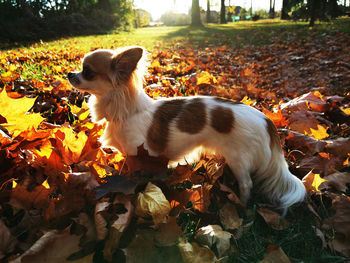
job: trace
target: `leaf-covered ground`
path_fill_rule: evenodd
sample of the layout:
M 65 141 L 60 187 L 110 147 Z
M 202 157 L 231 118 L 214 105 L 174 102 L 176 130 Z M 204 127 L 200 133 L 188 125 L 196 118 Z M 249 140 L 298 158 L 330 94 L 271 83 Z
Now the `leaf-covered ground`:
M 72 90 L 65 77 L 68 72 L 79 69 L 80 60 L 88 50 L 99 47 L 95 41 L 89 48 L 80 48 L 77 43 L 88 39 L 65 39 L 65 49 L 49 48 L 50 44 L 44 43 L 28 48 L 7 50 L 0 53 L 0 200 L 0 262 L 272 262 L 345 262 L 350 255 L 350 200 L 349 196 L 350 120 L 350 36 L 342 31 L 332 30 L 321 32 L 305 29 L 302 36 L 291 30 L 287 37 L 279 37 L 284 28 L 280 27 L 270 34 L 268 45 L 236 45 L 240 35 L 230 38 L 217 32 L 217 43 L 204 39 L 201 45 L 194 45 L 192 34 L 165 45 L 153 45 L 150 49 L 150 66 L 145 81 L 145 90 L 152 98 L 177 96 L 208 95 L 219 96 L 241 101 L 263 111 L 278 127 L 286 158 L 293 173 L 304 180 L 309 195 L 306 202 L 290 209 L 285 219 L 281 218 L 258 193 L 254 194 L 247 207 L 243 207 L 236 194 L 236 183 L 224 161 L 213 156 L 204 156 L 196 164 L 183 164 L 156 175 L 137 172 L 129 173 L 136 167 L 128 167 L 123 156 L 114 149 L 102 149 L 98 140 L 105 126 L 92 123 L 86 103 L 90 95 Z M 140 147 L 139 156 L 149 172 L 165 165 L 166 161 L 152 158 Z M 109 44 L 100 47 L 108 48 L 137 43 L 117 41 L 118 35 L 111 35 Z M 254 31 L 255 37 L 260 38 L 259 31 Z M 262 29 L 260 34 L 268 34 Z

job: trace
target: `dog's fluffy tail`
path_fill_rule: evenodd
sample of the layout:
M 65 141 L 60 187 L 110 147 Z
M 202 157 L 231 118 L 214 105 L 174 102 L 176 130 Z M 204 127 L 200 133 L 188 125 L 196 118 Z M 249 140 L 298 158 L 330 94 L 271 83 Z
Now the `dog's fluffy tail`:
M 271 159 L 270 163 L 268 167 L 262 174 L 258 175 L 256 179 L 259 186 L 261 192 L 270 199 L 270 201 L 274 204 L 279 208 L 285 211 L 291 206 L 296 203 L 302 202 L 305 198 L 306 194 L 306 190 L 303 184 L 300 179 L 295 176 L 289 171 L 287 163 L 284 158 L 281 148 L 276 145 L 276 146 L 272 148 Z

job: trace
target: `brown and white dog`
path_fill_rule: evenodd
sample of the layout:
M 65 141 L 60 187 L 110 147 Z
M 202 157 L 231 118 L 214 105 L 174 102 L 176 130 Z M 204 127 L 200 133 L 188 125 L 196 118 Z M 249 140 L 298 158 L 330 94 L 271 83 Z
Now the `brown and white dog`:
M 94 123 L 104 120 L 108 123 L 101 140 L 103 145 L 115 147 L 126 155 L 136 155 L 138 146 L 143 145 L 152 157 L 163 154 L 170 160 L 177 160 L 184 156 L 198 147 L 202 147 L 207 151 L 214 152 L 224 157 L 238 182 L 242 202 L 246 203 L 249 198 L 251 189 L 253 185 L 251 177 L 260 191 L 267 196 L 274 205 L 285 210 L 290 206 L 304 200 L 306 192 L 304 186 L 300 180 L 289 172 L 287 163 L 284 158 L 276 128 L 272 122 L 264 114 L 250 106 L 214 97 L 199 96 L 189 97 L 180 97 L 154 100 L 147 96 L 143 89 L 144 74 L 146 69 L 146 52 L 143 47 L 134 46 L 115 50 L 98 50 L 88 53 L 83 60 L 83 68 L 81 72 L 69 72 L 68 77 L 69 81 L 76 89 L 92 93 L 88 103 Z

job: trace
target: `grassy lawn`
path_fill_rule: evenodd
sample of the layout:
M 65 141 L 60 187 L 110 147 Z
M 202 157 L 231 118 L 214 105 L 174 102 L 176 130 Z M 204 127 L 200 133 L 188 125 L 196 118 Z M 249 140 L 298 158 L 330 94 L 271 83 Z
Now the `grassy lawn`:
M 326 33 L 330 33 L 335 30 L 350 34 L 350 18 L 342 18 L 329 23 L 324 22 L 316 24 L 314 28 L 308 28 L 308 22 L 299 22 L 276 20 L 265 20 L 253 22 L 249 21 L 230 23 L 224 25 L 214 24 L 208 24 L 201 28 L 192 28 L 187 26 L 175 27 L 152 27 L 136 29 L 130 32 L 124 32 L 101 35 L 73 37 L 66 38 L 45 42 L 40 42 L 24 47 L 24 49 L 35 49 L 36 51 L 49 50 L 59 50 L 63 49 L 78 50 L 82 52 L 86 52 L 98 48 L 115 48 L 120 46 L 133 45 L 140 45 L 144 46 L 148 49 L 155 49 L 161 46 L 169 46 L 173 41 L 188 40 L 193 45 L 204 46 L 208 44 L 222 45 L 225 44 L 239 47 L 243 47 L 249 45 L 270 45 L 275 38 L 283 39 L 315 37 L 320 38 L 324 37 Z M 12 49 L 10 45 L 2 48 Z
M 309 30 L 307 22 L 297 22 L 274 20 L 268 20 L 253 22 L 239 22 L 222 25 L 214 24 L 209 24 L 201 28 L 179 27 L 152 27 L 137 29 L 131 32 L 124 32 L 90 36 L 69 37 L 45 42 L 41 41 L 31 45 L 3 46 L 0 55 L 0 76 L 4 76 L 11 71 L 15 71 L 24 79 L 34 79 L 44 82 L 48 80 L 47 76 L 52 75 L 59 80 L 64 80 L 68 71 L 80 69 L 80 60 L 86 52 L 100 48 L 115 48 L 130 45 L 140 45 L 146 47 L 150 52 L 160 50 L 172 48 L 176 42 L 184 43 L 195 48 L 202 49 L 206 47 L 219 47 L 225 45 L 232 48 L 244 48 L 254 46 L 265 46 L 273 44 L 280 40 L 295 41 L 295 39 L 322 39 L 331 36 L 335 32 L 350 33 L 350 18 L 342 18 L 330 23 L 319 23 L 313 28 Z M 315 235 L 314 226 L 318 224 L 306 206 L 296 207 L 291 210 L 287 217 L 291 224 L 289 228 L 282 230 L 272 230 L 256 212 L 256 205 L 260 199 L 253 199 L 249 207 L 252 214 L 243 218 L 245 222 L 255 221 L 248 232 L 243 234 L 242 238 L 235 241 L 237 250 L 230 257 L 230 262 L 257 262 L 261 260 L 269 243 L 281 246 L 292 262 L 345 262 L 347 259 L 327 249 L 322 248 L 321 239 Z M 329 211 L 321 206 L 317 212 L 321 215 Z
M 171 47 L 175 41 L 185 42 L 194 47 L 219 46 L 225 45 L 242 48 L 249 46 L 259 46 L 272 44 L 276 39 L 287 40 L 292 40 L 296 38 L 323 38 L 333 33 L 331 32 L 340 31 L 346 33 L 350 33 L 350 18 L 343 18 L 330 23 L 317 23 L 314 28 L 309 29 L 306 22 L 299 22 L 275 20 L 265 20 L 253 22 L 249 21 L 245 21 L 225 24 L 226 25 L 209 24 L 201 28 L 193 28 L 185 26 L 179 27 L 152 27 L 136 29 L 131 32 L 123 32 L 100 35 L 69 37 L 45 42 L 41 41 L 28 45 L 23 45 L 17 42 L 17 47 L 9 46 L 0 46 L 4 50 L 0 52 L 0 58 L 5 58 L 12 52 L 17 50 L 20 56 L 24 54 L 33 57 L 40 56 L 40 52 L 44 53 L 42 60 L 51 61 L 55 53 L 66 52 L 74 56 L 82 57 L 86 53 L 92 50 L 100 48 L 115 48 L 130 45 L 140 45 L 146 47 L 149 51 L 160 50 Z M 45 63 L 33 63 L 31 59 L 22 64 L 18 71 L 23 79 L 34 78 L 39 80 L 43 80 L 43 74 L 52 75 L 52 69 Z M 71 60 L 56 61 L 55 65 L 61 67 L 67 71 L 77 69 L 80 64 L 80 59 Z M 0 75 L 9 69 L 0 66 Z

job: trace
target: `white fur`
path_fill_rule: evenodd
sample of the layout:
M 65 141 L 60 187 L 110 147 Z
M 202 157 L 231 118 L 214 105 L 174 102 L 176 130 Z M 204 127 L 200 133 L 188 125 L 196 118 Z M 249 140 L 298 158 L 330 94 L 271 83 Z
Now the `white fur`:
M 240 189 L 240 196 L 243 202 L 247 202 L 253 185 L 252 178 L 258 189 L 263 193 L 277 206 L 285 209 L 297 202 L 303 201 L 305 197 L 305 188 L 300 180 L 289 172 L 288 167 L 280 147 L 270 147 L 270 136 L 267 131 L 266 117 L 259 111 L 249 106 L 241 104 L 222 103 L 210 97 L 201 96 L 202 101 L 205 105 L 207 119 L 205 127 L 198 134 L 191 134 L 180 131 L 176 125 L 176 118 L 169 123 L 169 139 L 164 154 L 172 161 L 178 160 L 196 148 L 201 147 L 208 151 L 214 152 L 224 157 L 236 178 Z M 147 139 L 147 131 L 152 124 L 153 116 L 158 107 L 167 99 L 155 100 L 148 97 L 143 90 L 142 83 L 144 68 L 144 56 L 140 61 L 138 67 L 132 75 L 130 83 L 116 87 L 115 83 L 109 87 L 103 86 L 104 94 L 91 91 L 92 95 L 89 102 L 92 117 L 95 122 L 105 118 L 108 123 L 102 139 L 104 146 L 111 146 L 116 148 L 126 155 L 137 155 L 137 147 L 143 144 L 151 156 L 157 156 L 161 153 L 154 152 L 148 144 Z M 210 110 L 219 105 L 232 109 L 234 117 L 234 125 L 230 133 L 226 134 L 218 132 L 210 126 Z M 126 94 L 127 89 L 132 89 L 136 94 L 131 101 Z M 184 98 L 190 101 L 193 97 Z

